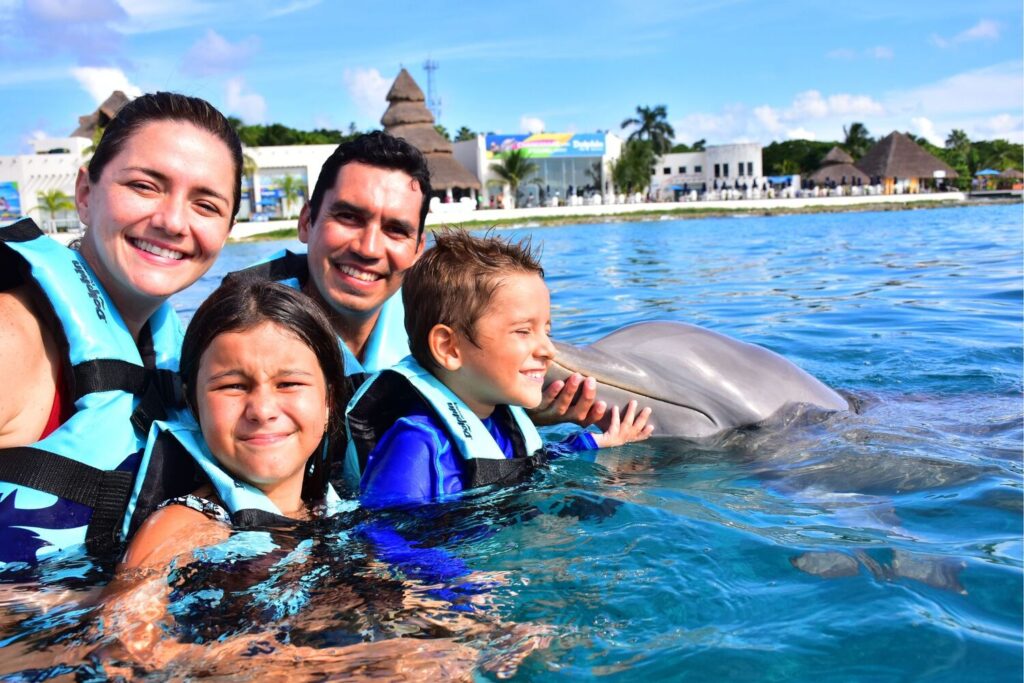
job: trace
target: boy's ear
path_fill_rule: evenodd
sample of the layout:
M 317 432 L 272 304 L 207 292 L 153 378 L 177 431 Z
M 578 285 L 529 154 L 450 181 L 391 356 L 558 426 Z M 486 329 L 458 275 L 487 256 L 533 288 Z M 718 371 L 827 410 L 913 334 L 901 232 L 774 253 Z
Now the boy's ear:
M 438 324 L 433 327 L 428 334 L 428 347 L 431 355 L 436 363 L 442 368 L 449 371 L 454 371 L 460 369 L 462 362 L 458 336 L 452 328 L 446 325 Z

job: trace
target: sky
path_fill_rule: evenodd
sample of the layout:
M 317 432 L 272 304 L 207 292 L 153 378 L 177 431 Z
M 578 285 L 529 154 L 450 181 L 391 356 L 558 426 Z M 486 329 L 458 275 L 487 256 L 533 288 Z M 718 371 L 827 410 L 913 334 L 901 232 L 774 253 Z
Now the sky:
M 642 106 L 665 105 L 678 142 L 716 144 L 793 139 L 841 140 L 844 126 L 859 120 L 878 138 L 894 130 L 914 132 L 941 146 L 952 129 L 964 129 L 972 140 L 1002 138 L 1024 143 L 1024 12 L 1021 1 L 875 0 L 817 2 L 781 0 L 589 0 L 585 2 L 354 2 L 347 0 L 0 0 L 0 90 L 3 102 L 0 154 L 29 153 L 33 137 L 65 137 L 116 88 L 130 95 L 166 89 L 198 96 L 248 123 L 281 123 L 297 128 L 375 129 L 387 105 L 384 96 L 403 66 L 428 93 L 427 60 L 435 61 L 434 94 L 441 102 L 440 123 L 453 132 L 464 125 L 474 131 L 499 133 L 612 131 L 625 136 L 620 124 Z

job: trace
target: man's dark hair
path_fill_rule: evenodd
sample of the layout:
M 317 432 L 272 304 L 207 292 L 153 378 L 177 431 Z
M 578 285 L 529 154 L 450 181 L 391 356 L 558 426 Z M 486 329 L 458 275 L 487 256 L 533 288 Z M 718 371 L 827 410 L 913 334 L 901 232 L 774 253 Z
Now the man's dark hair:
M 363 134 L 347 142 L 340 144 L 323 165 L 310 198 L 310 224 L 314 223 L 322 204 L 325 193 L 334 186 L 341 167 L 356 162 L 380 168 L 403 171 L 417 182 L 423 195 L 418 236 L 422 236 L 429 207 L 431 191 L 429 171 L 425 157 L 418 149 L 404 139 L 394 137 L 381 130 Z
M 146 124 L 161 121 L 177 121 L 191 124 L 210 133 L 224 142 L 230 154 L 234 168 L 232 217 L 236 216 L 240 206 L 243 157 L 242 147 L 236 132 L 222 113 L 205 100 L 176 93 L 158 92 L 141 95 L 124 105 L 105 128 L 102 136 L 88 164 L 88 177 L 92 183 L 98 182 L 106 165 L 122 150 L 127 141 Z

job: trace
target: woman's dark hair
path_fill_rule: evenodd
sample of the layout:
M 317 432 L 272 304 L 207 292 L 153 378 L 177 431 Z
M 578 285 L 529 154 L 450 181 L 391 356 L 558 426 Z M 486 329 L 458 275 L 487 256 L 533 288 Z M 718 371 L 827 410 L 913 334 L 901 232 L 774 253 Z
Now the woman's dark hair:
M 328 450 L 340 454 L 340 437 L 343 433 L 344 411 L 352 394 L 352 387 L 344 371 L 344 362 L 337 337 L 326 316 L 318 305 L 301 292 L 276 282 L 251 278 L 239 277 L 227 280 L 200 305 L 187 328 L 182 348 L 179 372 L 183 380 L 187 400 L 197 418 L 196 383 L 202 355 L 217 336 L 225 333 L 245 331 L 267 322 L 280 326 L 304 343 L 317 357 L 326 381 L 328 405 L 330 413 L 326 436 L 332 445 Z M 302 495 L 306 502 L 322 498 L 326 490 L 333 459 L 330 454 L 326 463 L 319 461 L 320 449 L 316 450 L 307 466 Z
M 212 134 L 224 142 L 231 154 L 234 166 L 234 191 L 232 217 L 236 216 L 240 206 L 243 159 L 241 143 L 235 130 L 221 112 L 203 99 L 167 92 L 158 92 L 143 95 L 125 104 L 107 125 L 88 165 L 88 177 L 92 183 L 98 182 L 106 165 L 122 150 L 128 139 L 146 124 L 161 121 L 176 121 L 189 123 Z

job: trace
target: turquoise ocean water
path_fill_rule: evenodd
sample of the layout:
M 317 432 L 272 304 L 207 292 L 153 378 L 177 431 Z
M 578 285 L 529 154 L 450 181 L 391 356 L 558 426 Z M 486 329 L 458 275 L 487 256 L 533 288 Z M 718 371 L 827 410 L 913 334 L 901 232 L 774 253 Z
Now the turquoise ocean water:
M 419 515 L 346 516 L 305 543 L 305 560 L 231 564 L 218 555 L 173 576 L 171 637 L 194 642 L 256 631 L 274 640 L 314 647 L 376 639 L 452 637 L 485 652 L 478 679 L 510 675 L 516 680 L 1009 681 L 1022 679 L 1022 303 L 1022 213 L 1017 205 L 904 211 L 626 223 L 506 230 L 543 244 L 543 261 L 552 295 L 555 338 L 582 344 L 628 323 L 654 319 L 686 321 L 765 346 L 788 358 L 851 398 L 857 409 L 766 433 L 748 430 L 708 445 L 658 439 L 600 453 L 595 459 L 559 460 L 526 485 L 432 508 Z M 85 598 L 73 594 L 50 612 L 4 599 L 8 620 L 0 640 L 0 672 L 18 681 L 78 671 L 76 662 L 12 669 L 3 650 L 18 647 L 57 653 L 62 642 L 90 637 L 82 624 L 95 616 Z M 383 525 L 473 572 L 473 582 L 384 563 L 376 553 L 372 526 Z M 224 273 L 262 257 L 286 244 L 230 245 L 213 273 L 174 301 L 186 318 Z M 511 624 L 547 633 L 548 642 L 519 659 L 523 642 Z M 54 565 L 52 576 L 82 573 L 72 561 Z M 237 578 L 252 570 L 265 592 Z M 55 591 L 45 579 L 38 592 Z

